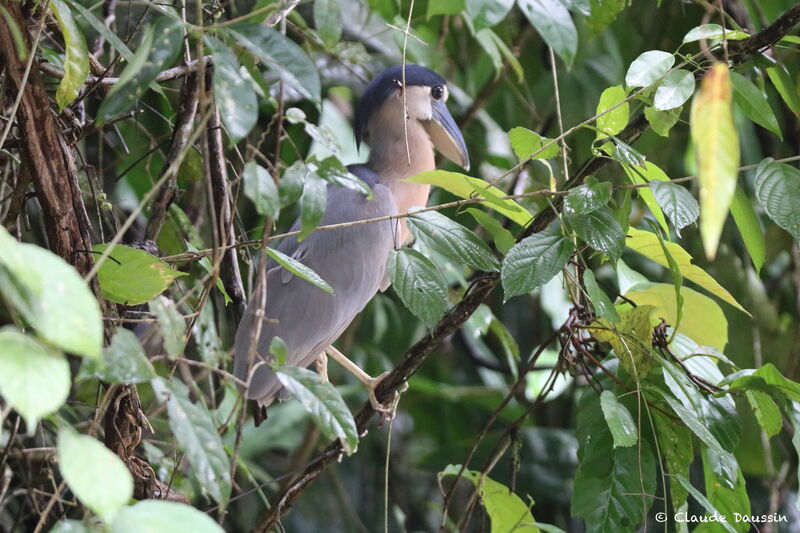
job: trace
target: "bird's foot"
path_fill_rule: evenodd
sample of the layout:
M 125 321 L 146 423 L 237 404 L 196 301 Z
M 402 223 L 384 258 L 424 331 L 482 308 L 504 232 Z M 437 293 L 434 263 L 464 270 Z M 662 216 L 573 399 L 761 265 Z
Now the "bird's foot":
M 393 420 L 396 414 L 397 407 L 399 403 L 401 393 L 406 391 L 408 387 L 407 383 L 404 383 L 400 391 L 395 391 L 391 400 L 386 403 L 382 403 L 377 399 L 376 390 L 382 381 L 388 376 L 390 372 L 384 372 L 384 373 L 371 379 L 369 383 L 365 384 L 368 390 L 370 403 L 373 409 L 381 415 L 379 426 L 381 427 L 387 422 Z
M 315 361 L 315 367 L 316 371 L 320 376 L 323 382 L 328 383 L 329 381 L 327 369 L 328 367 L 328 357 L 325 352 L 322 352 Z

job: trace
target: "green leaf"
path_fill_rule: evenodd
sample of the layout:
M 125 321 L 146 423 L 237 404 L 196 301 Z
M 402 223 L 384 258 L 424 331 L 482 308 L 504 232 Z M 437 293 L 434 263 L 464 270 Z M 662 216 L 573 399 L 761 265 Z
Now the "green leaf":
M 127 504 L 133 495 L 133 479 L 124 462 L 95 438 L 79 434 L 70 428 L 66 427 L 59 431 L 57 445 L 59 468 L 71 490 L 80 500 L 85 505 L 97 514 L 105 523 L 110 523 L 121 508 Z
M 75 21 L 69 8 L 63 0 L 51 0 L 50 4 L 64 38 L 65 51 L 64 70 L 64 76 L 60 82 L 56 92 L 56 100 L 60 111 L 76 99 L 89 73 L 89 63 L 87 46 L 82 31 Z
M 733 100 L 738 107 L 743 111 L 748 118 L 757 124 L 774 133 L 782 140 L 782 135 L 779 124 L 767 99 L 767 96 L 751 81 L 737 72 L 730 72 L 730 78 L 733 89 Z
M 112 533 L 140 533 L 144 532 L 161 533 L 224 533 L 223 528 L 206 514 L 188 505 L 160 500 L 143 500 L 121 510 L 114 521 L 111 529 Z
M 63 355 L 46 347 L 10 326 L 0 328 L 0 396 L 24 418 L 28 433 L 33 433 L 39 418 L 57 411 L 64 403 L 69 395 L 71 380 L 69 364 Z
M 501 273 L 504 295 L 506 301 L 514 296 L 527 293 L 545 284 L 557 274 L 564 267 L 574 251 L 573 243 L 562 235 L 560 224 L 554 223 L 543 231 L 532 235 L 521 241 L 508 252 L 502 263 Z
M 280 199 L 277 187 L 272 177 L 266 169 L 250 160 L 245 166 L 242 176 L 244 183 L 244 193 L 254 204 L 259 215 L 266 216 L 276 219 L 280 212 Z
M 244 48 L 253 54 L 267 65 L 270 69 L 274 70 L 283 81 L 305 97 L 319 103 L 321 99 L 321 87 L 318 70 L 313 62 L 301 47 L 277 31 L 262 25 L 247 22 L 237 24 L 227 29 L 228 33 Z
M 743 312 L 749 314 L 736 300 L 732 295 L 706 272 L 701 268 L 692 263 L 694 258 L 677 243 L 667 242 L 666 246 L 679 268 L 682 275 Z M 631 227 L 628 231 L 626 242 L 627 246 L 633 250 L 664 266 L 669 267 L 668 262 L 657 236 L 652 233 Z
M 91 377 L 114 383 L 131 384 L 145 382 L 155 377 L 155 371 L 146 356 L 137 336 L 131 331 L 120 327 L 114 335 L 110 345 L 103 350 L 102 360 L 98 362 L 88 359 L 83 362 L 80 372 L 79 378 L 83 379 Z
M 796 115 L 800 115 L 800 96 L 796 85 L 789 74 L 783 66 L 774 66 L 766 69 L 768 75 L 776 89 L 790 110 Z
M 667 73 L 674 63 L 675 59 L 674 55 L 667 52 L 656 50 L 641 53 L 631 64 L 626 74 L 625 82 L 628 87 L 643 87 L 648 86 L 654 83 Z
M 102 36 L 114 49 L 118 53 L 127 61 L 129 62 L 133 59 L 134 55 L 124 42 L 101 20 L 89 10 L 76 1 L 69 0 L 69 4 L 88 22 L 90 26 Z
M 675 510 L 681 508 L 686 501 L 687 491 L 674 477 L 679 475 L 685 477 L 689 476 L 689 470 L 694 458 L 694 452 L 691 432 L 681 420 L 670 417 L 657 410 L 653 409 L 651 413 L 655 428 L 659 449 L 664 459 L 669 476 L 670 499 Z
M 470 481 L 478 488 L 478 492 L 486 512 L 489 516 L 491 524 L 491 533 L 538 533 L 539 529 L 530 509 L 534 503 L 527 504 L 506 486 L 476 471 L 465 469 L 461 476 Z M 457 475 L 461 469 L 461 465 L 454 465 L 450 464 L 438 476 L 440 481 L 445 477 Z
M 314 163 L 313 166 L 320 177 L 330 184 L 337 186 L 346 188 L 362 194 L 372 200 L 372 189 L 367 183 L 352 173 L 334 156 L 330 156 L 319 162 Z
M 192 467 L 192 471 L 201 487 L 216 501 L 221 505 L 228 500 L 231 490 L 230 463 L 221 439 L 207 410 L 202 403 L 193 404 L 189 398 L 189 391 L 182 382 L 175 380 L 168 382 L 160 378 L 156 378 L 151 381 L 154 394 L 160 403 L 166 403 L 170 429 Z
M 497 24 L 503 20 L 514 5 L 514 0 L 466 0 L 466 10 L 473 22 L 476 32 L 484 28 L 489 28 Z M 438 0 L 430 3 L 439 3 Z
M 638 429 L 628 409 L 618 401 L 616 395 L 608 389 L 602 392 L 600 399 L 603 414 L 613 437 L 614 447 L 626 447 L 635 445 L 638 440 Z
M 554 2 L 550 0 L 517 0 L 519 8 L 538 32 L 542 38 L 561 58 L 570 69 L 577 53 L 578 41 L 578 36 L 576 28 L 566 7 L 558 1 Z
M 766 434 L 769 439 L 781 432 L 783 419 L 780 410 L 775 402 L 769 394 L 758 390 L 746 390 L 745 395 L 752 408 L 758 422 Z
M 654 99 L 654 108 L 658 110 L 664 111 L 676 108 L 682 106 L 689 98 L 693 94 L 695 87 L 695 81 L 694 76 L 691 72 L 681 69 L 670 71 L 663 79 L 656 91 Z
M 156 19 L 152 25 L 148 26 L 142 41 L 133 58 L 126 66 L 120 75 L 119 81 L 115 84 L 103 101 L 97 113 L 96 123 L 101 124 L 110 119 L 125 113 L 137 105 L 148 88 L 155 80 L 158 74 L 170 66 L 178 58 L 183 40 L 182 22 L 163 16 Z
M 732 527 L 740 533 L 747 533 L 752 529 L 747 520 L 736 520 L 736 513 L 747 516 L 751 514 L 750 502 L 746 490 L 745 481 L 741 472 L 737 470 L 737 478 L 733 487 L 729 487 L 719 481 L 715 472 L 715 463 L 718 459 L 714 451 L 709 449 L 702 452 L 706 496 L 709 502 L 714 506 L 721 516 L 725 517 Z M 708 522 L 700 524 L 692 533 L 715 533 L 719 532 L 719 526 L 715 523 Z
M 604 207 L 586 214 L 566 217 L 579 237 L 593 248 L 606 254 L 613 260 L 619 259 L 625 247 L 625 235 L 617 219 L 609 208 Z
M 558 143 L 554 143 L 542 151 L 543 146 L 553 141 L 552 140 L 541 136 L 537 133 L 522 127 L 516 127 L 511 129 L 508 133 L 511 144 L 514 151 L 520 161 L 528 159 L 549 159 L 558 156 L 560 149 Z
M 724 28 L 718 24 L 711 23 L 698 26 L 690 30 L 684 37 L 682 42 L 686 43 L 698 41 L 702 39 L 719 39 L 734 40 L 742 40 L 751 36 L 745 32 Z
M 126 305 L 137 305 L 147 302 L 163 292 L 175 279 L 187 274 L 171 268 L 167 263 L 143 250 L 119 244 L 115 244 L 108 257 L 100 267 L 97 275 L 103 297 L 108 300 Z M 91 249 L 100 256 L 111 244 L 97 244 Z
M 619 322 L 620 318 L 614 305 L 604 291 L 599 286 L 592 270 L 586 270 L 584 273 L 584 283 L 588 294 L 595 312 L 598 316 L 606 319 L 610 322 L 615 323 Z
M 313 13 L 314 25 L 319 36 L 328 48 L 332 48 L 339 42 L 342 32 L 342 15 L 340 6 L 338 0 L 315 0 L 313 7 Z
M 333 288 L 312 269 L 309 267 L 287 255 L 273 248 L 267 248 L 267 252 L 270 257 L 289 272 L 316 286 L 328 294 L 334 294 Z
M 693 496 L 693 498 L 705 508 L 707 512 L 713 516 L 723 516 L 707 498 L 695 488 L 691 484 L 687 478 L 683 475 L 675 475 L 674 478 L 677 479 L 686 491 Z M 726 519 L 725 521 L 719 521 L 720 526 L 730 533 L 738 533 Z
M 74 268 L 52 252 L 31 244 L 19 243 L 0 226 L 0 291 L 38 335 L 64 351 L 93 358 L 100 358 L 103 339 L 103 325 L 99 304 L 86 283 Z
M 787 231 L 800 243 L 800 171 L 789 165 L 776 162 L 770 158 L 765 158 L 759 165 L 756 171 L 754 190 L 756 198 L 770 218 L 779 226 Z
M 348 456 L 356 452 L 359 440 L 358 432 L 353 416 L 339 393 L 329 382 L 323 380 L 320 375 L 310 370 L 294 366 L 286 365 L 277 369 L 276 373 L 282 385 L 298 399 L 306 410 L 310 413 L 315 422 L 325 436 L 329 439 L 340 439 Z
M 698 203 L 687 189 L 677 184 L 663 181 L 654 180 L 650 184 L 651 190 L 658 204 L 675 227 L 679 237 L 681 229 L 691 224 L 699 217 L 700 209 Z
M 499 221 L 487 213 L 476 208 L 467 208 L 466 211 L 470 213 L 481 226 L 488 231 L 492 236 L 495 246 L 500 253 L 505 254 L 514 246 L 515 242 L 513 234 L 501 225 Z
M 235 55 L 225 44 L 209 35 L 205 35 L 203 39 L 212 52 L 214 101 L 218 108 L 220 117 L 232 142 L 235 143 L 246 137 L 255 125 L 258 119 L 258 106 L 256 94 L 250 81 L 241 74 L 241 67 Z
M 700 231 L 708 260 L 714 259 L 723 227 L 736 187 L 740 154 L 738 137 L 733 121 L 731 106 L 731 86 L 726 64 L 718 63 L 708 70 L 703 79 L 698 95 L 693 99 L 690 122 L 692 139 L 698 162 L 698 179 L 700 186 L 700 204 L 701 210 Z
M 429 326 L 435 325 L 448 308 L 447 293 L 447 285 L 443 276 L 432 262 L 414 249 L 404 248 L 397 251 L 391 251 L 388 260 L 389 275 L 395 291 L 408 309 Z
M 411 215 L 407 219 L 409 229 L 415 237 L 423 241 L 433 249 L 459 262 L 478 270 L 489 272 L 497 272 L 500 268 L 500 263 L 485 242 L 467 228 L 434 210 Z
M 306 175 L 304 184 L 303 193 L 300 199 L 301 213 L 301 231 L 297 238 L 299 243 L 314 230 L 322 219 L 326 210 L 327 198 L 327 183 L 313 171 L 309 171 Z
M 651 317 L 656 309 L 650 305 L 640 305 L 633 308 L 624 308 L 619 311 L 620 323 L 612 324 L 602 318 L 594 322 L 588 330 L 591 335 L 599 342 L 605 342 L 609 343 L 619 359 L 621 364 L 626 371 L 637 380 L 645 378 L 650 372 L 653 364 L 653 359 L 651 355 L 652 333 Z
M 503 72 L 504 64 L 504 60 L 512 68 L 517 77 L 518 81 L 524 80 L 524 71 L 518 59 L 503 40 L 491 29 L 485 28 L 475 33 L 475 38 L 481 45 L 492 60 L 497 76 Z
M 796 453 L 800 453 L 800 403 L 793 401 L 786 404 L 784 408 L 787 417 L 793 429 L 792 444 Z M 798 495 L 794 501 L 796 507 L 800 507 L 800 495 Z M 798 465 L 798 474 L 800 474 L 800 465 Z
M 800 402 L 800 384 L 797 383 L 783 376 L 777 368 L 771 363 L 768 363 L 757 369 L 746 369 L 730 374 L 723 379 L 719 384 L 728 386 L 727 392 L 739 390 L 759 390 L 772 393 L 776 392 L 795 402 Z
M 731 213 L 757 273 L 759 273 L 765 259 L 766 253 L 766 248 L 764 234 L 757 216 L 750 201 L 747 197 L 742 187 L 738 185 L 736 191 L 731 207 Z
M 50 533 L 98 533 L 98 530 L 92 528 L 77 520 L 66 519 L 59 522 L 50 530 Z
M 611 182 L 600 182 L 595 178 L 589 175 L 583 185 L 570 189 L 564 201 L 564 213 L 569 216 L 578 215 L 584 215 L 597 210 L 605 206 L 611 198 L 613 190 L 613 186 Z
M 162 335 L 165 349 L 170 358 L 174 358 L 180 356 L 183 352 L 185 344 L 186 321 L 172 300 L 162 296 L 159 296 L 149 302 L 149 310 L 154 314 L 158 321 L 158 327 Z
M 682 106 L 668 111 L 660 111 L 651 106 L 647 106 L 644 111 L 645 116 L 653 131 L 663 137 L 668 137 L 671 129 L 677 122 L 680 117 Z
M 500 199 L 506 194 L 501 190 L 492 186 L 486 181 L 459 173 L 437 170 L 420 173 L 404 180 L 408 182 L 434 185 L 440 187 L 461 198 L 470 198 L 474 196 L 487 199 L 487 204 L 514 222 L 523 227 L 527 226 L 532 219 L 531 214 L 512 199 Z
M 605 89 L 601 95 L 599 101 L 596 111 L 596 115 L 614 107 L 614 109 L 597 118 L 597 122 L 598 132 L 597 137 L 610 136 L 616 135 L 625 129 L 629 121 L 630 109 L 630 104 L 626 101 L 627 96 L 623 87 L 619 85 Z
M 428 2 L 426 17 L 428 19 L 437 15 L 454 15 L 460 13 L 466 9 L 466 5 L 465 0 L 440 0 L 433 2 Z

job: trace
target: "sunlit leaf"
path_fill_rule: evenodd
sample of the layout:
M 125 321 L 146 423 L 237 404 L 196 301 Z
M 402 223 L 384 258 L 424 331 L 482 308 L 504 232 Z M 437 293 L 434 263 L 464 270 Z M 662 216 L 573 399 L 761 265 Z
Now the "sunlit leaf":
M 598 137 L 615 135 L 621 132 L 627 125 L 629 121 L 630 105 L 626 100 L 627 96 L 622 86 L 614 86 L 606 89 L 602 93 L 596 110 L 596 114 L 605 113 L 597 119 Z
M 545 284 L 557 274 L 564 267 L 574 251 L 573 243 L 563 235 L 559 224 L 554 223 L 543 231 L 532 235 L 522 240 L 509 251 L 503 260 L 501 271 L 501 275 L 504 292 L 504 299 L 508 300 L 514 296 L 527 293 Z
M 516 0 L 520 9 L 544 40 L 566 64 L 568 68 L 572 66 L 578 47 L 578 34 L 569 12 L 561 2 L 549 0 Z
M 626 74 L 625 82 L 628 87 L 643 87 L 648 86 L 654 83 L 667 73 L 674 63 L 675 59 L 674 55 L 667 52 L 656 50 L 641 53 L 631 64 Z
M 435 211 L 428 211 L 415 214 L 407 218 L 408 226 L 413 235 L 427 244 L 433 249 L 461 263 L 483 271 L 499 271 L 500 263 L 484 241 L 467 228 L 447 217 Z
M 65 2 L 61 0 L 50 0 L 50 6 L 55 16 L 64 39 L 65 51 L 64 76 L 60 82 L 56 92 L 56 100 L 60 110 L 73 102 L 78 95 L 89 73 L 89 62 L 87 46 L 82 31 L 75 21 L 71 11 Z
M 782 134 L 777 120 L 765 94 L 751 81 L 737 72 L 730 72 L 730 79 L 733 89 L 733 98 L 734 102 L 745 114 L 750 120 L 774 133 L 782 140 Z
M 144 532 L 161 533 L 223 533 L 223 529 L 207 514 L 188 505 L 168 501 L 147 499 L 140 501 L 133 505 L 125 508 L 120 511 L 114 521 L 111 529 L 112 533 L 140 533 Z
M 666 111 L 660 111 L 651 106 L 647 106 L 644 111 L 645 116 L 653 131 L 663 137 L 668 137 L 671 129 L 677 122 L 680 116 L 683 107 L 679 107 Z
M 502 226 L 499 221 L 487 213 L 476 208 L 467 208 L 466 211 L 470 213 L 482 227 L 488 231 L 492 236 L 495 246 L 500 253 L 505 254 L 514 246 L 515 240 L 512 233 Z
M 770 158 L 765 158 L 759 165 L 756 171 L 754 186 L 756 198 L 767 214 L 776 224 L 790 233 L 800 243 L 800 171 L 789 165 L 776 162 Z
M 399 250 L 390 252 L 388 263 L 389 274 L 394 290 L 409 310 L 429 326 L 434 325 L 441 317 L 448 308 L 446 280 L 432 262 L 414 249 L 404 248 Z
M 723 27 L 718 24 L 708 23 L 696 27 L 690 30 L 683 38 L 683 43 L 695 42 L 704 39 L 722 39 L 723 37 L 727 40 L 742 40 L 751 36 L 744 32 Z
M 682 106 L 689 98 L 693 94 L 695 87 L 695 81 L 694 76 L 691 72 L 681 69 L 671 71 L 667 74 L 657 88 L 654 98 L 654 108 L 658 110 L 664 111 L 676 108 Z
M 175 279 L 187 274 L 173 269 L 165 262 L 143 250 L 122 245 L 116 243 L 108 257 L 101 266 L 97 275 L 103 297 L 108 300 L 127 305 L 137 305 L 147 302 L 164 291 Z M 97 244 L 91 249 L 100 256 L 110 245 L 108 244 Z
M 537 133 L 522 127 L 516 127 L 511 129 L 508 133 L 511 144 L 514 151 L 520 161 L 530 158 L 535 159 L 549 159 L 555 157 L 559 154 L 560 150 L 558 143 L 554 143 L 542 151 L 544 145 L 549 144 L 553 140 L 541 136 Z

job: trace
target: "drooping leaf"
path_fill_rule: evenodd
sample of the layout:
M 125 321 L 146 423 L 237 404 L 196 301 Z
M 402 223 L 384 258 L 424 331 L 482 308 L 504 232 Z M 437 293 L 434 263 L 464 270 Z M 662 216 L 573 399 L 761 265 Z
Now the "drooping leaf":
M 800 94 L 790 75 L 782 65 L 766 68 L 768 76 L 778 92 L 786 104 L 795 115 L 800 115 Z
M 160 403 L 166 404 L 170 428 L 181 449 L 192 467 L 192 473 L 202 488 L 216 501 L 221 504 L 228 500 L 231 490 L 230 463 L 223 444 L 209 413 L 202 403 L 193 403 L 189 398 L 189 391 L 183 383 L 177 380 L 167 382 L 161 378 L 156 378 L 151 381 L 154 394 Z
M 560 148 L 558 143 L 554 143 L 543 150 L 542 147 L 552 142 L 552 140 L 541 136 L 537 133 L 522 127 L 516 127 L 511 129 L 508 133 L 512 148 L 520 161 L 530 158 L 534 159 L 549 159 L 557 156 L 560 152 Z
M 625 235 L 618 221 L 611 210 L 605 206 L 586 214 L 569 216 L 567 219 L 579 237 L 593 248 L 606 254 L 613 260 L 619 259 L 625 247 Z
M 679 236 L 681 229 L 691 224 L 698 218 L 700 211 L 699 205 L 690 192 L 685 188 L 677 184 L 655 180 L 650 185 L 653 194 L 660 207 L 675 227 Z
M 0 227 L 0 291 L 21 316 L 41 337 L 64 351 L 93 358 L 100 358 L 103 336 L 102 317 L 98 303 L 88 286 L 75 269 L 58 256 L 47 250 L 31 244 L 18 243 L 4 228 Z
M 789 400 L 795 402 L 800 402 L 800 384 L 789 379 L 782 375 L 780 371 L 770 362 L 757 369 L 747 369 L 735 372 L 727 376 L 722 380 L 721 385 L 727 385 L 727 391 L 744 390 L 759 390 L 771 393 L 778 393 L 784 396 Z
M 427 244 L 433 249 L 455 260 L 478 270 L 497 272 L 500 268 L 500 263 L 483 240 L 467 228 L 434 210 L 411 215 L 407 218 L 408 226 L 413 235 Z
M 139 533 L 146 532 L 159 533 L 163 532 L 178 533 L 224 533 L 223 529 L 208 515 L 188 505 L 168 501 L 147 499 L 140 501 L 133 505 L 125 508 L 120 511 L 114 521 L 111 529 L 112 533 Z
M 570 189 L 564 200 L 564 213 L 569 216 L 576 215 L 584 215 L 597 210 L 605 206 L 611 198 L 613 190 L 613 185 L 609 182 L 600 182 L 595 178 L 589 175 L 583 185 Z
M 614 447 L 624 447 L 633 446 L 638 440 L 638 429 L 630 413 L 626 407 L 618 401 L 616 396 L 612 391 L 606 390 L 602 392 L 600 399 L 603 414 L 613 437 Z
M 728 69 L 725 64 L 719 63 L 709 69 L 703 79 L 699 93 L 693 98 L 690 122 L 692 139 L 698 163 L 698 179 L 700 186 L 700 205 L 701 209 L 700 224 L 701 235 L 708 260 L 715 257 L 723 226 L 735 193 L 740 155 L 738 137 L 733 121 L 731 105 L 731 86 Z
M 602 318 L 594 322 L 588 330 L 597 341 L 609 343 L 627 372 L 637 379 L 642 379 L 649 374 L 653 364 L 653 359 L 650 354 L 652 341 L 652 332 L 651 317 L 656 309 L 652 305 L 640 305 L 636 307 L 619 310 L 620 321 L 615 325 Z
M 143 39 L 133 58 L 126 66 L 120 75 L 119 81 L 115 84 L 103 101 L 97 113 L 96 122 L 101 124 L 130 110 L 136 105 L 159 73 L 169 67 L 177 59 L 184 36 L 181 22 L 166 16 L 162 16 L 146 29 Z
M 324 435 L 329 439 L 340 439 L 348 455 L 356 452 L 359 440 L 358 432 L 353 416 L 339 393 L 329 382 L 323 381 L 319 374 L 307 369 L 289 365 L 285 365 L 275 370 L 282 385 L 296 397 L 310 414 Z
M 147 302 L 163 292 L 177 278 L 187 274 L 173 269 L 166 263 L 157 257 L 141 249 L 116 244 L 107 258 L 100 267 L 97 275 L 103 297 L 108 300 L 127 305 L 137 305 Z M 111 245 L 103 243 L 93 246 L 92 251 L 101 255 Z
M 69 364 L 63 355 L 42 345 L 32 338 L 23 334 L 13 327 L 7 326 L 0 329 L 0 396 L 24 418 L 29 434 L 34 431 L 39 418 L 57 411 L 64 403 L 69 395 L 71 380 Z
M 595 114 L 606 113 L 597 118 L 598 137 L 617 135 L 626 127 L 629 121 L 630 109 L 630 104 L 626 101 L 627 96 L 623 87 L 619 85 L 605 89 L 601 95 L 599 101 Z
M 520 9 L 544 40 L 566 64 L 568 68 L 572 66 L 578 47 L 578 34 L 568 10 L 561 2 L 548 0 L 516 0 Z
M 121 508 L 127 504 L 133 495 L 133 478 L 123 461 L 97 440 L 91 437 L 79 434 L 70 428 L 66 427 L 59 431 L 57 445 L 59 468 L 70 489 L 80 500 L 85 505 L 97 514 L 106 523 L 110 523 Z
M 674 55 L 667 52 L 656 50 L 641 53 L 631 64 L 626 74 L 625 82 L 628 87 L 643 87 L 648 86 L 654 83 L 667 73 L 674 63 L 675 59 Z
M 437 170 L 419 173 L 405 180 L 409 182 L 436 185 L 461 198 L 469 198 L 474 196 L 487 199 L 487 204 L 514 222 L 523 227 L 527 226 L 532 219 L 531 214 L 516 202 L 510 199 L 501 199 L 505 194 L 504 192 L 481 179 L 454 172 Z
M 277 187 L 272 177 L 266 169 L 251 160 L 245 166 L 242 177 L 244 184 L 243 188 L 245 194 L 254 204 L 258 213 L 263 216 L 267 216 L 276 219 L 280 212 L 280 199 Z
M 604 318 L 613 323 L 617 323 L 620 319 L 616 309 L 611 301 L 604 291 L 599 286 L 592 270 L 586 270 L 584 273 L 584 283 L 588 294 L 597 316 Z
M 506 301 L 514 296 L 527 293 L 545 284 L 557 274 L 564 267 L 574 251 L 573 243 L 562 235 L 560 224 L 551 224 L 549 227 L 522 240 L 509 251 L 502 262 L 501 275 L 504 292 L 504 297 Z
M 162 335 L 164 346 L 168 355 L 172 358 L 180 356 L 183 352 L 186 342 L 185 338 L 186 322 L 182 314 L 173 301 L 163 296 L 159 296 L 149 302 L 149 306 L 150 312 L 154 314 L 157 319 L 158 327 Z
M 756 198 L 767 214 L 776 224 L 790 233 L 800 243 L 800 171 L 791 166 L 784 163 L 778 163 L 770 158 L 765 158 L 757 167 L 754 185 L 754 190 Z
M 211 49 L 214 68 L 213 75 L 214 101 L 218 108 L 221 119 L 231 140 L 235 143 L 246 137 L 255 125 L 258 118 L 258 111 L 257 98 L 252 83 L 241 74 L 241 67 L 234 53 L 223 43 L 207 34 L 204 39 L 207 46 Z
M 88 359 L 84 361 L 80 371 L 79 377 L 84 378 L 93 377 L 108 382 L 129 384 L 145 382 L 155 377 L 155 371 L 147 358 L 138 338 L 132 331 L 120 327 L 114 335 L 110 345 L 103 349 L 102 359 L 98 362 Z
M 730 72 L 730 79 L 733 90 L 733 98 L 734 102 L 745 114 L 751 120 L 777 135 L 782 141 L 782 134 L 777 120 L 765 94 L 751 81 L 737 72 Z
M 689 98 L 693 94 L 695 87 L 695 81 L 694 76 L 691 72 L 681 69 L 670 71 L 663 79 L 656 91 L 654 99 L 654 108 L 658 110 L 664 111 L 676 108 L 682 106 Z
M 69 0 L 69 4 L 88 22 L 95 31 L 108 41 L 115 51 L 121 55 L 125 60 L 130 62 L 133 58 L 134 54 L 128 47 L 109 27 L 105 25 L 103 21 L 96 16 L 88 9 L 76 1 Z
M 60 82 L 56 92 L 56 101 L 60 110 L 72 103 L 78 95 L 89 73 L 89 62 L 87 46 L 83 33 L 73 17 L 71 10 L 63 0 L 51 0 L 50 4 L 64 39 L 65 51 L 64 76 Z
M 334 294 L 333 288 L 312 269 L 309 267 L 287 255 L 273 248 L 267 248 L 268 255 L 285 269 L 295 275 L 316 286 L 328 294 Z
M 759 273 L 765 259 L 766 253 L 766 246 L 763 232 L 758 218 L 749 199 L 741 186 L 737 186 L 736 192 L 731 207 L 731 213 L 750 257 L 757 273 Z
M 501 254 L 505 254 L 514 246 L 515 240 L 512 233 L 502 226 L 499 221 L 487 213 L 476 208 L 467 208 L 466 211 L 470 213 L 482 227 L 488 231 L 492 236 L 495 246 Z
M 723 37 L 727 40 L 741 40 L 750 37 L 747 33 L 741 31 L 724 28 L 718 24 L 708 23 L 692 28 L 684 37 L 682 42 L 686 43 L 698 41 L 702 39 L 723 39 Z
M 395 291 L 408 309 L 429 326 L 433 326 L 441 317 L 448 308 L 446 280 L 432 262 L 414 249 L 404 248 L 390 253 L 388 260 L 389 275 Z

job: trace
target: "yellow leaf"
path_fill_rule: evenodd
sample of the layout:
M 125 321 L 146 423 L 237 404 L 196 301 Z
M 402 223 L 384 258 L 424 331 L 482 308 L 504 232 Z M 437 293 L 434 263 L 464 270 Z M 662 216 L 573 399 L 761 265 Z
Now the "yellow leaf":
M 736 300 L 732 295 L 704 270 L 692 263 L 693 257 L 677 243 L 665 242 L 666 246 L 676 263 L 682 275 L 743 312 L 750 315 Z M 670 268 L 658 237 L 653 233 L 630 227 L 627 232 L 626 245 L 633 250 L 668 268 Z
M 650 356 L 653 328 L 651 321 L 651 317 L 656 308 L 650 305 L 641 305 L 637 307 L 620 308 L 619 312 L 620 320 L 617 324 L 612 324 L 605 319 L 598 319 L 587 329 L 597 341 L 609 343 L 618 357 L 623 368 L 632 376 L 641 379 L 647 376 L 651 369 L 653 360 Z
M 684 300 L 682 319 L 678 327 L 678 331 L 703 346 L 714 346 L 723 352 L 728 338 L 728 324 L 723 312 L 717 303 L 710 298 L 688 287 L 681 287 L 681 294 Z M 624 295 L 639 306 L 646 305 L 655 307 L 654 315 L 659 318 L 664 318 L 668 324 L 675 326 L 677 319 L 677 308 L 675 291 L 673 284 L 655 284 L 643 290 L 630 291 Z
M 698 162 L 698 178 L 700 186 L 700 230 L 707 256 L 710 260 L 715 257 L 720 237 L 735 191 L 740 157 L 739 142 L 732 115 L 732 93 L 728 69 L 725 64 L 717 63 L 704 75 L 699 92 L 693 99 L 690 118 L 691 134 Z
M 440 187 L 457 196 L 463 198 L 479 197 L 487 199 L 488 204 L 502 214 L 522 227 L 526 227 L 533 218 L 531 214 L 514 200 L 501 198 L 507 194 L 482 179 L 471 177 L 460 173 L 437 170 L 420 173 L 406 179 L 407 182 L 434 185 Z

